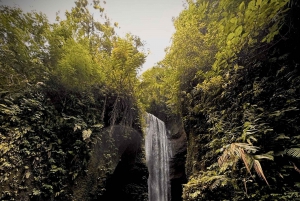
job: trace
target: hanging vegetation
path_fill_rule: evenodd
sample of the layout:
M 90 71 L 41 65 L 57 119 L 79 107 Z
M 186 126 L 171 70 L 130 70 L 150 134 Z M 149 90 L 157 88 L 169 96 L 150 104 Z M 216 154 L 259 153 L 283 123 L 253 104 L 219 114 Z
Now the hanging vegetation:
M 151 103 L 157 106 L 163 104 L 170 111 L 181 114 L 188 137 L 188 145 L 186 167 L 188 183 L 184 185 L 183 200 L 294 200 L 299 198 L 299 124 L 299 62 L 299 58 L 296 53 L 299 49 L 299 3 L 292 1 L 273 1 L 249 0 L 231 1 L 227 0 L 215 1 L 197 0 L 199 1 L 188 1 L 186 7 L 174 21 L 176 31 L 172 38 L 172 44 L 166 52 L 166 56 L 159 66 L 146 72 L 142 84 L 153 94 L 141 96 L 151 109 Z
M 101 128 L 120 124 L 140 131 L 140 125 L 137 99 L 134 93 L 138 82 L 137 71 L 144 62 L 146 56 L 142 49 L 143 45 L 138 37 L 131 35 L 122 38 L 117 36 L 107 17 L 103 17 L 100 22 L 94 19 L 88 8 L 88 0 L 78 0 L 70 11 L 66 11 L 66 19 L 62 20 L 57 17 L 57 21 L 51 24 L 43 14 L 33 12 L 25 13 L 20 9 L 0 6 L 0 137 L 0 200 L 74 200 L 73 193 L 73 186 L 77 183 L 76 179 L 87 174 L 87 167 L 94 144 L 97 140 L 106 139 L 110 146 L 103 156 L 110 150 L 115 153 L 116 148 L 111 136 L 103 132 Z M 102 168 L 104 172 L 114 173 L 110 157 L 103 166 L 97 168 Z M 105 15 L 99 1 L 93 1 L 94 8 L 101 16 Z M 92 197 L 102 196 L 105 186 L 104 182 Z

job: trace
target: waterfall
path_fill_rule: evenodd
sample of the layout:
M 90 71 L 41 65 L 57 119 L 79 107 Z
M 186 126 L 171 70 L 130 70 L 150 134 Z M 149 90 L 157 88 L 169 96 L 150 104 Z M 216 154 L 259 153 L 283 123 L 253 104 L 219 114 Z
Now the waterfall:
M 170 195 L 169 188 L 170 190 L 169 167 L 169 155 L 170 157 L 169 148 L 169 144 L 166 133 L 166 128 L 164 122 L 157 118 L 153 115 L 147 113 L 146 122 L 147 122 L 146 133 L 145 145 L 146 155 L 146 161 L 149 173 L 148 183 L 148 187 L 149 201 L 166 201 L 170 200 Z

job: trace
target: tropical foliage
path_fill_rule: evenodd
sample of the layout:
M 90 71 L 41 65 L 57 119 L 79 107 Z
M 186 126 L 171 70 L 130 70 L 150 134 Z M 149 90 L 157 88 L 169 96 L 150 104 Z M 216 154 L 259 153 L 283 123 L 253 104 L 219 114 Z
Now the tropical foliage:
M 298 113 L 299 109 L 299 59 L 296 53 L 299 49 L 298 29 L 299 19 L 299 4 L 294 1 L 271 1 L 249 0 L 231 1 L 227 0 L 215 1 L 198 0 L 196 1 L 187 1 L 186 7 L 174 21 L 176 31 L 172 38 L 172 45 L 167 49 L 165 59 L 160 62 L 160 66 L 146 72 L 142 84 L 151 92 L 151 96 L 144 95 L 147 104 L 151 103 L 157 107 L 163 103 L 171 112 L 181 114 L 188 137 L 188 145 L 186 165 L 186 171 L 188 178 L 188 183 L 184 185 L 183 200 L 284 200 L 299 199 L 299 117 Z
M 65 19 L 57 18 L 55 23 L 50 23 L 44 15 L 36 12 L 24 13 L 21 9 L 0 6 L 0 181 L 0 200 L 26 199 L 29 194 L 31 200 L 72 200 L 72 187 L 78 177 L 85 175 L 93 141 L 100 140 L 109 148 L 103 152 L 105 160 L 99 170 L 104 177 L 110 174 L 113 154 L 116 150 L 110 137 L 111 133 L 102 134 L 102 128 L 120 124 L 141 130 L 141 110 L 164 113 L 169 117 L 173 115 L 181 116 L 188 139 L 186 166 L 188 182 L 183 189 L 183 200 L 299 200 L 300 178 L 300 115 L 300 77 L 298 52 L 300 52 L 299 25 L 300 3 L 290 0 L 188 0 L 184 10 L 173 20 L 176 31 L 173 36 L 171 46 L 167 48 L 165 58 L 137 79 L 137 72 L 146 59 L 141 39 L 134 35 L 118 36 L 99 1 L 94 0 L 92 5 L 98 16 L 91 14 L 88 0 L 77 0 L 74 7 L 65 13 Z M 105 193 L 105 180 L 99 182 L 92 199 L 100 198 Z
M 65 19 L 57 18 L 55 23 L 50 23 L 44 14 L 34 12 L 24 13 L 21 9 L 4 6 L 0 6 L 0 130 L 0 200 L 20 200 L 24 199 L 39 200 L 74 200 L 72 188 L 76 183 L 77 178 L 86 174 L 86 169 L 93 143 L 106 138 L 109 149 L 102 153 L 106 154 L 111 150 L 115 152 L 114 142 L 110 142 L 104 135 L 101 129 L 115 124 L 122 124 L 139 130 L 140 126 L 137 99 L 135 95 L 138 81 L 137 76 L 137 71 L 144 62 L 146 55 L 143 51 L 143 44 L 138 37 L 129 34 L 124 38 L 117 36 L 99 1 L 93 1 L 94 15 L 90 12 L 89 7 L 90 3 L 86 0 L 77 0 L 73 8 L 65 13 Z M 107 173 L 112 174 L 110 157 L 102 168 Z M 93 196 L 100 196 L 104 193 L 99 190 Z M 99 189 L 105 189 L 105 185 L 99 184 Z

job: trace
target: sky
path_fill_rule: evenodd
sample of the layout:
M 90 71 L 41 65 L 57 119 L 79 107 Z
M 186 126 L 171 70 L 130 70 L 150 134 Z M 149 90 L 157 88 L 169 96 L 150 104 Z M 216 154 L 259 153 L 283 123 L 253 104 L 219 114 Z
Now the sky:
M 171 37 L 175 30 L 172 21 L 172 17 L 177 17 L 183 9 L 184 0 L 106 0 L 106 4 L 103 4 L 103 0 L 99 4 L 105 8 L 105 12 L 110 19 L 112 23 L 118 22 L 120 28 L 116 30 L 117 34 L 124 37 L 127 32 L 140 37 L 144 42 L 146 52 L 148 49 L 150 53 L 147 58 L 145 63 L 142 68 L 140 73 L 156 65 L 155 64 L 163 59 L 165 55 L 164 49 L 171 45 Z M 75 5 L 73 0 L 0 0 L 0 5 L 5 5 L 18 7 L 27 12 L 33 10 L 45 13 L 51 23 L 55 21 L 56 12 L 60 11 L 62 17 L 66 10 L 70 10 Z M 92 0 L 88 1 L 92 3 Z

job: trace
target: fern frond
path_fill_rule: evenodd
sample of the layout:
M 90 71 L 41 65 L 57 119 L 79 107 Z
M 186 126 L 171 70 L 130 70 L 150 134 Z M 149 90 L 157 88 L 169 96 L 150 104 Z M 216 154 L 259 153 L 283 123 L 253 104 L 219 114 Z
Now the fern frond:
M 297 158 L 300 158 L 300 148 L 289 148 L 291 149 L 286 149 L 284 152 L 286 155 Z
M 243 161 L 248 172 L 250 173 L 250 170 L 247 159 L 245 158 L 247 157 L 244 150 L 240 148 L 239 147 L 240 154 Z
M 263 179 L 264 179 L 268 186 L 269 186 L 269 184 L 265 176 L 260 163 L 258 160 L 254 160 L 254 168 L 258 175 Z
M 240 158 L 243 160 L 246 166 L 246 167 L 248 171 L 249 165 L 247 164 L 250 164 L 248 160 L 247 162 L 246 156 L 250 151 L 255 152 L 258 150 L 258 147 L 245 143 L 232 143 L 223 153 L 219 158 L 218 161 L 219 166 L 221 166 L 225 163 L 230 159 L 232 159 L 236 160 Z
M 231 143 L 219 158 L 218 163 L 221 168 L 221 169 L 225 167 L 224 166 L 228 165 L 228 162 L 235 162 L 240 159 L 242 160 L 246 168 L 248 173 L 251 175 L 251 170 L 253 166 L 255 170 L 258 175 L 269 185 L 269 184 L 264 174 L 263 170 L 259 161 L 261 159 L 266 159 L 273 160 L 273 157 L 271 152 L 266 153 L 268 154 L 257 155 L 253 155 L 247 152 L 256 152 L 258 149 L 258 147 L 245 143 Z M 218 185 L 219 184 L 215 181 L 212 186 Z

